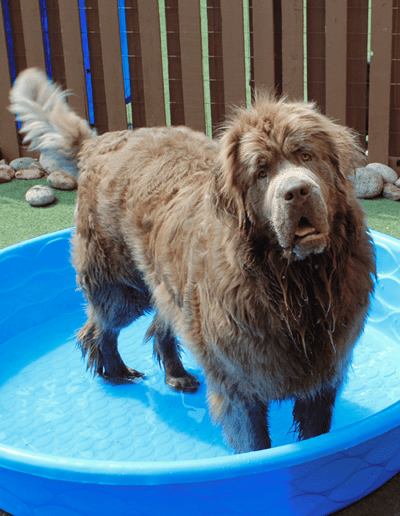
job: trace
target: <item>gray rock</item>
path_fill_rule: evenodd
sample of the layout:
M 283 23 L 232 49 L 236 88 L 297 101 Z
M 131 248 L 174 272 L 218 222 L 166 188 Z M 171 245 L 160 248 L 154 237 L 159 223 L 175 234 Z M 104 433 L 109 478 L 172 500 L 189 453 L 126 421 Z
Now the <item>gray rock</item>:
M 42 185 L 35 185 L 26 192 L 25 198 L 30 205 L 35 206 L 44 206 L 49 204 L 53 202 L 55 198 L 55 193 L 50 187 Z
M 383 197 L 396 201 L 400 201 L 400 188 L 390 183 L 389 183 L 384 184 L 384 185 L 382 193 Z
M 0 183 L 4 183 L 12 181 L 15 175 L 15 172 L 13 168 L 7 165 L 0 164 Z
M 361 167 L 356 169 L 356 176 L 354 185 L 355 191 L 357 198 L 364 198 L 366 199 L 375 197 L 381 193 L 383 188 L 384 181 L 381 175 L 370 168 L 365 167 Z
M 400 178 L 394 183 L 396 185 L 394 186 L 400 187 Z
M 10 165 L 15 171 L 24 170 L 28 169 L 31 164 L 38 161 L 34 159 L 29 157 L 24 157 L 22 158 L 18 158 L 12 161 L 11 161 Z
M 12 181 L 12 177 L 6 171 L 0 170 L 0 184 L 10 182 Z
M 15 173 L 15 177 L 18 179 L 23 179 L 27 180 L 32 179 L 39 179 L 44 176 L 44 171 L 41 169 L 36 167 L 32 167 L 25 170 L 19 170 Z
M 51 187 L 62 190 L 73 190 L 77 188 L 77 183 L 76 179 L 72 176 L 62 171 L 55 171 L 50 174 L 47 178 L 47 180 Z
M 397 173 L 391 168 L 385 165 L 378 163 L 371 163 L 366 166 L 367 169 L 370 169 L 380 174 L 382 177 L 385 183 L 389 183 L 394 184 L 398 177 Z

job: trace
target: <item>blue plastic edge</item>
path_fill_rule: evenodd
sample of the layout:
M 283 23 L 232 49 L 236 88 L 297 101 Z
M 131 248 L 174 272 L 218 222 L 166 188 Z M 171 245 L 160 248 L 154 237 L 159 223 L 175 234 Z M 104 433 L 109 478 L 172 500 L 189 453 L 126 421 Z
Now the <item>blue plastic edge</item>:
M 58 457 L 42 454 L 33 454 L 17 448 L 0 446 L 0 467 L 15 471 L 61 481 L 115 485 L 157 485 L 181 483 L 206 482 L 256 474 L 291 467 L 349 449 L 392 430 L 400 425 L 400 400 L 380 412 L 355 423 L 309 440 L 260 451 L 238 455 L 193 461 L 157 462 L 117 462 Z M 1 250 L 0 254 L 58 237 L 68 236 L 74 228 L 69 228 L 13 245 Z M 370 230 L 374 241 L 385 243 L 400 250 L 400 240 L 378 232 Z
M 26 249 L 29 250 L 32 245 L 36 245 L 42 242 L 49 241 L 55 238 L 60 238 L 65 237 L 69 239 L 72 235 L 72 233 L 76 228 L 75 226 L 60 230 L 22 241 L 4 248 L 0 249 L 0 255 L 5 254 L 11 253 L 16 250 Z

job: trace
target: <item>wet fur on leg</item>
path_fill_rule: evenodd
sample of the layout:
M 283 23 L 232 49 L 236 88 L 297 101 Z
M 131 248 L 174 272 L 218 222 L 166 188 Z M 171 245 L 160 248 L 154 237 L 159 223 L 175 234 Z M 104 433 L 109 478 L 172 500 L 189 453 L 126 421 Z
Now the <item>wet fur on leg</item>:
M 180 392 L 186 392 L 193 393 L 198 390 L 200 383 L 195 376 L 187 372 L 183 366 L 181 359 L 181 349 L 171 328 L 162 319 L 157 312 L 151 325 L 147 331 L 145 338 L 145 342 L 154 339 L 154 344 L 153 353 L 159 364 L 164 366 L 165 374 L 165 382 L 174 390 Z
M 86 284 L 83 288 L 88 304 L 88 320 L 84 327 L 77 334 L 78 345 L 81 349 L 83 357 L 87 359 L 87 369 L 92 370 L 93 374 L 115 383 L 126 381 L 133 381 L 145 375 L 125 365 L 118 351 L 117 340 L 121 329 L 129 325 L 151 308 L 149 293 L 143 282 L 138 278 L 134 287 L 130 286 L 104 283 L 99 286 L 92 285 L 89 290 L 89 283 L 80 281 L 81 285 Z
M 111 330 L 101 331 L 89 320 L 82 329 L 78 333 L 77 338 L 78 344 L 81 349 L 83 358 L 87 357 L 87 369 L 91 369 L 94 375 L 99 376 L 112 383 L 116 384 L 136 381 L 146 375 L 126 366 L 119 354 L 117 346 L 117 342 L 119 331 L 116 332 Z
M 337 394 L 337 388 L 330 386 L 324 386 L 320 391 L 304 399 L 296 399 L 293 410 L 294 427 L 298 434 L 300 440 L 307 439 L 329 432 L 331 425 L 334 406 Z
M 269 433 L 269 425 L 268 416 L 269 404 L 264 402 L 259 399 L 250 399 L 242 396 L 234 386 L 229 392 L 219 393 L 214 390 L 214 386 L 208 385 L 210 405 L 215 419 L 223 426 L 229 447 L 233 448 L 238 453 L 242 453 L 264 449 L 271 447 L 271 441 Z M 218 390 L 220 386 L 215 386 Z

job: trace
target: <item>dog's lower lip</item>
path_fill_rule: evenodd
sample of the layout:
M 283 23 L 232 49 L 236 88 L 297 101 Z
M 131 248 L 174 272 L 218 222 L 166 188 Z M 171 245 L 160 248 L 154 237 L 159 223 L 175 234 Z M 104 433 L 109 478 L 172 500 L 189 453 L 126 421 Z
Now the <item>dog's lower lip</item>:
M 297 237 L 301 239 L 313 234 L 318 234 L 318 233 L 315 228 L 314 228 L 310 226 L 308 227 L 302 227 L 297 229 L 295 233 L 295 237 Z
M 303 236 L 296 235 L 296 236 L 294 240 L 294 245 L 296 245 L 310 242 L 314 240 L 318 240 L 321 235 L 322 234 L 318 232 L 314 231 L 303 235 Z
M 318 248 L 325 242 L 327 237 L 327 233 L 319 232 L 314 232 L 301 238 L 295 237 L 293 244 L 293 249 L 298 251 L 302 250 L 302 252 L 307 249 L 312 250 L 310 249 Z

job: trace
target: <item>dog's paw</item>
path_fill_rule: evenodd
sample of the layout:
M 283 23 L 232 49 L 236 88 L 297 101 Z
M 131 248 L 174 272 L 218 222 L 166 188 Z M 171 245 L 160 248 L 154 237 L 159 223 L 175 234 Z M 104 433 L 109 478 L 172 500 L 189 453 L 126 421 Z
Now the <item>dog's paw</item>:
M 128 367 L 125 367 L 124 370 L 113 376 L 106 374 L 101 375 L 104 380 L 105 381 L 114 385 L 133 383 L 138 383 L 141 379 L 145 377 L 145 374 Z
M 195 376 L 190 374 L 186 372 L 185 376 L 179 376 L 165 375 L 165 381 L 167 385 L 169 385 L 172 390 L 179 392 L 194 393 L 199 389 L 200 383 Z

